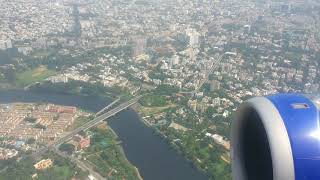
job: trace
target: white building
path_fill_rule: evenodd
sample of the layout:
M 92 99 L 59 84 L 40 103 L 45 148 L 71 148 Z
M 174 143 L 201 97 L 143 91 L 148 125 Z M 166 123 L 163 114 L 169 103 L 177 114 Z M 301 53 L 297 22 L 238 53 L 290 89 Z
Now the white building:
M 0 50 L 6 50 L 6 45 L 5 41 L 1 40 L 0 41 Z
M 195 48 L 199 47 L 199 34 L 196 30 L 192 29 L 188 29 L 186 30 L 188 37 L 189 35 L 189 45 L 191 48 Z
M 0 49 L 3 50 L 9 49 L 12 48 L 12 43 L 10 39 L 6 39 L 8 40 L 0 40 Z
M 68 77 L 65 75 L 57 75 L 59 76 L 50 77 L 49 80 L 53 83 L 67 83 L 68 81 Z
M 173 55 L 171 61 L 172 59 L 172 65 L 178 65 L 180 62 L 180 60 L 178 55 Z

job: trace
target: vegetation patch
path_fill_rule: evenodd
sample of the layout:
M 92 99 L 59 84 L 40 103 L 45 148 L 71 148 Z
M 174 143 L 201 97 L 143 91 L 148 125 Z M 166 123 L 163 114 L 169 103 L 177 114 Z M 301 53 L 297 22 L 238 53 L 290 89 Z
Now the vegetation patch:
M 144 96 L 140 101 L 140 103 L 142 106 L 151 107 L 155 107 L 153 106 L 160 107 L 167 105 L 166 99 L 162 96 L 156 95 L 148 95 Z
M 46 128 L 47 127 L 41 124 L 42 123 L 38 123 L 34 125 L 34 128 L 41 129 L 45 130 Z
M 61 145 L 60 144 L 59 150 L 65 152 L 69 154 L 72 154 L 75 150 L 75 146 L 73 144 L 65 143 Z
M 116 140 L 116 136 L 109 129 L 93 128 L 92 131 L 94 134 L 91 140 L 92 143 L 90 147 L 85 150 L 84 156 L 88 162 L 92 165 L 97 172 L 103 176 L 109 179 L 124 179 L 137 180 L 139 179 L 135 169 L 126 159 L 124 154 L 122 151 L 120 146 L 118 146 L 119 142 Z
M 39 66 L 39 67 L 19 73 L 17 75 L 16 83 L 17 85 L 22 87 L 33 83 L 42 81 L 47 78 L 55 74 L 56 72 L 52 70 L 47 69 L 45 66 Z
M 37 175 L 36 179 L 41 180 L 50 180 L 48 179 L 57 180 L 63 180 L 75 178 L 76 179 L 87 179 L 88 173 L 82 171 L 74 164 L 69 160 L 62 157 L 52 152 L 44 154 L 43 160 L 48 158 L 53 161 L 53 167 L 47 169 L 41 170 L 36 170 L 33 165 L 38 162 L 31 158 L 31 156 L 27 156 L 19 161 L 13 160 L 7 162 L 6 164 L 7 168 L 3 168 L 0 174 L 0 180 L 6 180 L 10 179 L 15 180 L 33 180 L 32 175 Z
M 177 107 L 177 105 L 175 104 L 168 104 L 168 105 L 160 107 L 141 107 L 141 111 L 145 116 L 146 114 L 146 116 L 160 113 L 168 109 Z
M 34 123 L 38 120 L 36 118 L 32 117 L 27 117 L 23 119 L 25 120 L 24 121 L 32 123 Z

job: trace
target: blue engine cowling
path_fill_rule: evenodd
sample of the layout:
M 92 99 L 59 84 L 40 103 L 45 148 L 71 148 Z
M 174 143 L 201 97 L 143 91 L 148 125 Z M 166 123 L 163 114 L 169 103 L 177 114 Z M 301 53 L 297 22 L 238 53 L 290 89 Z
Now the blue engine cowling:
M 234 120 L 232 124 L 232 130 L 231 134 L 232 148 L 231 154 L 232 158 L 232 175 L 234 180 L 241 180 L 245 179 L 254 180 L 320 180 L 320 136 L 319 113 L 320 102 L 318 96 L 293 94 L 278 94 L 265 97 L 257 97 L 249 100 L 240 106 L 237 112 Z

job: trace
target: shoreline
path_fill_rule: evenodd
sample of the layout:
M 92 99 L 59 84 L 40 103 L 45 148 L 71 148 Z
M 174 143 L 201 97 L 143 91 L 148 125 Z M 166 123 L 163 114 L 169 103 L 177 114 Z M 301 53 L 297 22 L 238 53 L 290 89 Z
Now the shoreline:
M 143 118 L 143 114 L 142 113 L 139 109 L 139 105 L 141 104 L 136 104 L 132 106 L 132 109 L 137 113 L 139 117 L 139 121 L 146 125 L 149 129 L 150 128 L 157 133 L 158 133 L 158 134 L 161 138 L 165 140 L 169 140 L 167 136 L 162 132 L 156 128 L 152 126 L 153 125 L 148 122 L 148 121 Z M 183 155 L 182 155 L 180 150 L 175 149 L 173 150 L 180 154 L 181 154 L 184 159 L 189 162 L 192 162 L 192 164 L 193 168 L 197 169 L 200 172 L 204 173 L 203 171 L 199 169 L 193 164 L 193 161 L 187 158 Z M 174 141 L 173 144 L 175 144 L 176 145 Z M 168 144 L 170 144 L 169 142 Z
M 141 114 L 141 110 L 140 112 L 139 109 L 137 109 L 138 104 L 136 104 L 130 107 L 138 116 L 138 121 L 139 121 L 146 125 L 145 127 L 147 128 L 151 128 L 154 130 L 155 130 L 152 126 L 152 124 L 145 120 Z M 123 155 L 124 153 L 124 156 L 123 156 L 130 164 L 134 169 L 132 169 L 133 171 L 135 170 L 136 177 L 140 179 L 141 180 L 143 179 L 140 174 L 139 169 L 132 164 L 127 158 L 126 154 L 124 151 L 125 146 L 124 148 L 121 144 L 117 146 L 119 146 L 119 151 L 120 149 Z M 93 112 L 99 111 L 95 109 L 87 107 L 81 104 L 82 103 L 84 102 L 80 101 L 81 106 L 88 108 L 88 111 Z M 116 137 L 119 137 L 111 127 L 110 126 L 108 127 Z M 17 100 L 20 98 L 15 98 L 13 95 L 13 99 L 12 99 L 9 101 L 13 100 L 15 101 L 24 102 L 24 99 L 23 101 Z M 37 96 L 37 92 L 31 91 L 26 91 L 22 90 L 22 91 L 36 93 Z M 159 133 L 157 134 L 161 136 L 161 138 L 165 138 L 162 133 L 160 135 Z M 56 95 L 56 94 L 59 95 L 61 94 L 55 93 L 52 94 Z M 150 176 L 151 175 L 147 173 L 146 176 Z M 183 158 L 184 160 L 188 160 L 184 157 Z M 190 177 L 185 177 L 188 179 L 190 179 Z M 31 100 L 25 100 L 28 102 Z M 22 95 L 18 95 L 17 97 L 19 96 L 20 97 Z M 0 90 L 5 90 L 0 88 Z M 7 99 L 7 96 L 4 98 Z M 61 104 L 59 103 L 54 103 L 57 104 Z M 161 173 L 158 175 L 161 176 Z M 48 100 L 49 102 L 52 100 Z M 80 105 L 76 105 L 77 107 Z M 201 176 L 203 175 L 199 175 L 199 177 Z M 23 98 L 25 97 L 23 96 L 22 96 Z M 53 93 L 49 93 L 51 94 Z M 10 95 L 9 97 L 11 97 Z M 54 99 L 53 101 L 55 101 Z M 68 102 L 67 100 L 66 102 Z M 192 169 L 194 169 L 193 167 Z M 203 174 L 202 172 L 201 174 Z M 152 178 L 152 175 L 151 176 Z
M 140 121 L 147 126 L 147 127 L 152 128 L 152 124 L 151 124 L 142 117 L 142 112 L 140 111 L 138 105 L 139 107 L 138 103 L 131 106 L 131 108 L 138 114 L 139 118 Z
M 133 167 L 137 177 L 139 180 L 143 180 L 143 179 L 139 171 L 139 169 L 135 166 L 128 160 L 124 150 L 120 143 L 119 145 L 117 145 L 126 162 L 131 166 Z M 38 93 L 37 92 L 30 90 L 23 89 L 18 87 L 8 87 L 6 88 L 0 87 L 0 91 L 20 90 L 22 91 L 34 93 Z M 17 102 L 9 103 L 1 103 L 1 105 L 12 104 L 33 104 L 35 103 L 18 101 Z M 116 138 L 120 138 L 119 137 L 113 129 L 108 125 L 107 121 L 103 121 L 106 125 L 107 126 L 107 130 L 109 129 L 112 133 L 113 134 L 114 134 Z M 107 98 L 113 100 L 115 99 L 111 93 L 107 95 L 109 96 L 105 96 L 101 98 Z M 78 107 L 76 107 L 84 111 L 89 112 L 93 114 L 97 113 L 92 111 L 82 109 Z M 79 94 L 72 94 L 72 93 L 69 95 L 77 95 Z M 58 95 L 61 93 L 53 93 Z M 86 95 L 78 95 L 85 97 Z M 44 92 L 39 92 L 42 93 L 46 93 Z
M 139 169 L 135 166 L 128 160 L 123 148 L 119 143 L 118 145 L 117 145 L 121 152 L 124 157 L 124 158 L 128 164 L 132 165 L 135 170 L 136 174 L 138 178 L 138 179 L 143 180 L 142 176 L 140 174 Z M 107 123 L 108 122 L 105 122 L 107 126 L 107 130 L 108 128 L 112 133 L 113 134 L 114 134 L 116 138 L 120 138 L 119 137 L 116 133 Z

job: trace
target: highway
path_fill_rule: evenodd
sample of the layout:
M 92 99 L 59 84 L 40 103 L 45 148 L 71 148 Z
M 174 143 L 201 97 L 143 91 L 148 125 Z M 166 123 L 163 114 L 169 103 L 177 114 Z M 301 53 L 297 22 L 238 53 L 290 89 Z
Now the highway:
M 53 143 L 47 146 L 40 148 L 35 152 L 33 153 L 33 157 L 40 157 L 40 155 L 41 155 L 49 149 L 53 148 L 57 148 L 62 144 L 73 137 L 73 136 L 77 134 L 81 131 L 84 131 L 91 128 L 95 126 L 101 122 L 111 117 L 125 109 L 136 103 L 142 96 L 143 95 L 139 95 L 128 101 L 124 103 L 123 103 L 116 107 L 99 116 L 98 116 L 92 120 L 86 123 L 72 131 L 67 133 L 53 142 Z M 109 108 L 112 107 L 108 105 L 107 107 Z M 106 110 L 106 108 L 103 108 L 103 110 Z M 102 109 L 101 111 L 98 112 L 102 112 Z M 116 103 L 111 103 L 114 104 Z
M 84 131 L 93 127 L 103 121 L 129 107 L 137 102 L 142 96 L 143 95 L 140 95 L 136 97 L 124 103 L 123 103 L 107 112 L 103 114 L 88 122 L 72 131 L 68 133 L 54 142 L 54 143 L 49 146 L 53 147 L 56 147 L 63 143 L 77 134 L 81 131 Z
M 117 98 L 117 99 L 104 108 L 98 112 L 97 111 L 96 116 L 98 116 L 110 108 L 115 104 L 120 101 L 120 98 Z

